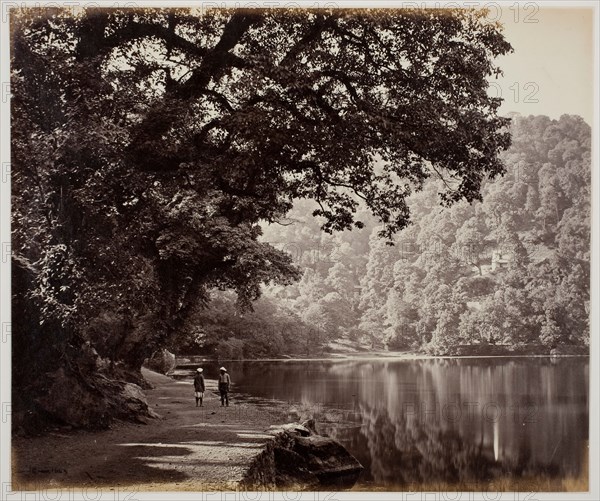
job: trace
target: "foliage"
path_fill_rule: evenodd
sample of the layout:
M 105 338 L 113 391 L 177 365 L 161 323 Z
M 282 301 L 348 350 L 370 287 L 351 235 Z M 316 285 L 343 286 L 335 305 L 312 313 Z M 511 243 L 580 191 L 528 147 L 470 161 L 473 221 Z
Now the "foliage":
M 109 310 L 128 333 L 110 329 L 101 345 L 132 368 L 167 342 L 188 322 L 190 313 L 208 301 L 211 289 L 235 290 L 240 311 L 249 310 L 265 282 L 285 285 L 300 277 L 288 254 L 260 239 L 260 221 L 281 221 L 296 199 L 315 199 L 321 228 L 328 232 L 364 226 L 365 208 L 382 224 L 377 233 L 388 238 L 410 223 L 406 200 L 430 175 L 443 176 L 446 188 L 440 192 L 444 203 L 479 199 L 482 180 L 504 171 L 497 154 L 509 144 L 508 120 L 496 115 L 501 100 L 487 96 L 487 78 L 499 72 L 492 60 L 511 49 L 496 26 L 485 21 L 482 10 L 382 10 L 378 14 L 348 10 L 214 10 L 202 15 L 194 9 L 83 9 L 77 12 L 59 9 L 21 9 L 12 17 L 13 165 L 13 235 L 16 252 L 34 265 L 38 273 L 29 294 L 39 307 L 41 322 L 58 322 L 61 328 L 85 337 L 85 326 Z M 355 314 L 340 290 L 322 298 L 324 304 L 305 311 L 307 320 L 330 332 L 339 320 Z
M 484 184 L 484 202 L 471 204 L 461 203 L 440 211 L 436 198 L 441 184 L 432 180 L 425 183 L 423 191 L 410 197 L 414 224 L 399 234 L 392 248 L 377 238 L 377 221 L 370 220 L 365 228 L 328 237 L 320 235 L 315 222 L 305 220 L 302 215 L 309 211 L 306 205 L 298 205 L 290 214 L 291 226 L 265 226 L 265 237 L 285 247 L 291 242 L 303 242 L 306 247 L 294 254 L 295 262 L 306 270 L 298 288 L 291 287 L 285 294 L 267 288 L 266 297 L 284 301 L 299 314 L 319 311 L 303 317 L 329 339 L 344 338 L 355 343 L 366 342 L 371 346 L 408 351 L 424 350 L 437 354 L 457 353 L 466 345 L 479 346 L 482 354 L 493 345 L 525 350 L 529 346 L 544 345 L 548 350 L 559 345 L 588 346 L 589 337 L 590 163 L 590 128 L 577 117 L 564 116 L 558 121 L 540 117 L 515 117 L 511 128 L 514 144 L 503 156 L 508 172 L 503 178 Z M 536 195 L 553 182 L 559 202 L 557 221 L 555 204 L 550 215 L 539 211 L 545 200 Z M 345 299 L 329 305 L 323 300 L 335 291 Z M 306 258 L 313 255 L 309 245 L 318 246 L 319 262 Z M 329 327 L 325 319 L 335 318 L 340 310 L 343 318 Z

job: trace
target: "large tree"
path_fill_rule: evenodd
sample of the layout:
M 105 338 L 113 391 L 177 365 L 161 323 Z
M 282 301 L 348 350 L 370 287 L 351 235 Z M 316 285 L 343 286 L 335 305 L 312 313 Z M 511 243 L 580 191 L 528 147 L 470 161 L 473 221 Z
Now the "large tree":
M 57 405 L 35 396 L 48 392 L 60 393 L 73 379 L 81 381 L 80 394 L 107 395 L 105 380 L 120 370 L 138 370 L 143 359 L 165 343 L 198 301 L 208 301 L 210 288 L 235 289 L 242 308 L 249 308 L 264 282 L 286 283 L 299 276 L 288 255 L 259 240 L 261 221 L 280 221 L 296 199 L 314 198 L 326 232 L 362 226 L 355 214 L 360 200 L 382 222 L 381 236 L 389 238 L 411 221 L 406 197 L 432 175 L 443 178 L 442 203 L 479 199 L 482 180 L 504 172 L 497 154 L 509 144 L 507 120 L 496 115 L 501 100 L 487 95 L 488 78 L 499 72 L 492 60 L 510 50 L 497 25 L 487 22 L 481 10 L 297 10 L 89 9 L 80 11 L 26 9 L 12 12 L 13 212 L 15 261 L 14 318 L 28 318 L 15 326 L 14 378 L 17 394 L 29 395 L 25 407 L 61 416 Z M 108 410 L 91 406 L 85 416 L 70 419 L 94 424 Z

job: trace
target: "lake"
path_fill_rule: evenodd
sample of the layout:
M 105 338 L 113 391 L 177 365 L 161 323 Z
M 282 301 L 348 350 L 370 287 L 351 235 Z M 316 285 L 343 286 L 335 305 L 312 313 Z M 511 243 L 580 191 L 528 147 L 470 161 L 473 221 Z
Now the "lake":
M 233 397 L 249 399 L 259 405 L 287 404 L 291 416 L 315 416 L 319 430 L 339 440 L 366 467 L 357 487 L 406 490 L 431 485 L 457 486 L 460 490 L 486 490 L 496 485 L 501 489 L 527 486 L 527 490 L 587 489 L 588 402 L 589 362 L 588 357 L 540 358 L 481 358 L 285 361 L 250 361 L 226 363 L 234 385 Z M 204 364 L 207 377 L 216 377 L 217 364 Z

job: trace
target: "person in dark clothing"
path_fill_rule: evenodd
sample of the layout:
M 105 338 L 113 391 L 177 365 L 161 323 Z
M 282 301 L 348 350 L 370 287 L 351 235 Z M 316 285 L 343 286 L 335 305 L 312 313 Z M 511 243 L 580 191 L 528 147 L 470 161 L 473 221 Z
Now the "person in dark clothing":
M 203 370 L 202 368 L 198 368 L 195 375 L 194 379 L 194 383 L 196 403 L 196 407 L 202 406 L 203 400 L 203 396 L 205 389 L 205 382 L 204 377 L 202 374 Z
M 229 390 L 231 382 L 230 377 L 225 367 L 221 367 L 218 382 L 218 386 L 221 398 L 221 406 L 229 406 L 228 395 Z

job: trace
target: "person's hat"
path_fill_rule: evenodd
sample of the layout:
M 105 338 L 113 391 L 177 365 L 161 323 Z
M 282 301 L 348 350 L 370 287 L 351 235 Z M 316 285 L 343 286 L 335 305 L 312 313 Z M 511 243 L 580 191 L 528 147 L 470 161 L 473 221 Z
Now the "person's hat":
M 203 371 L 203 369 L 201 368 L 197 368 L 197 372 L 202 373 Z
M 227 372 L 225 371 L 227 371 L 225 367 L 222 367 L 218 370 L 223 371 Z

